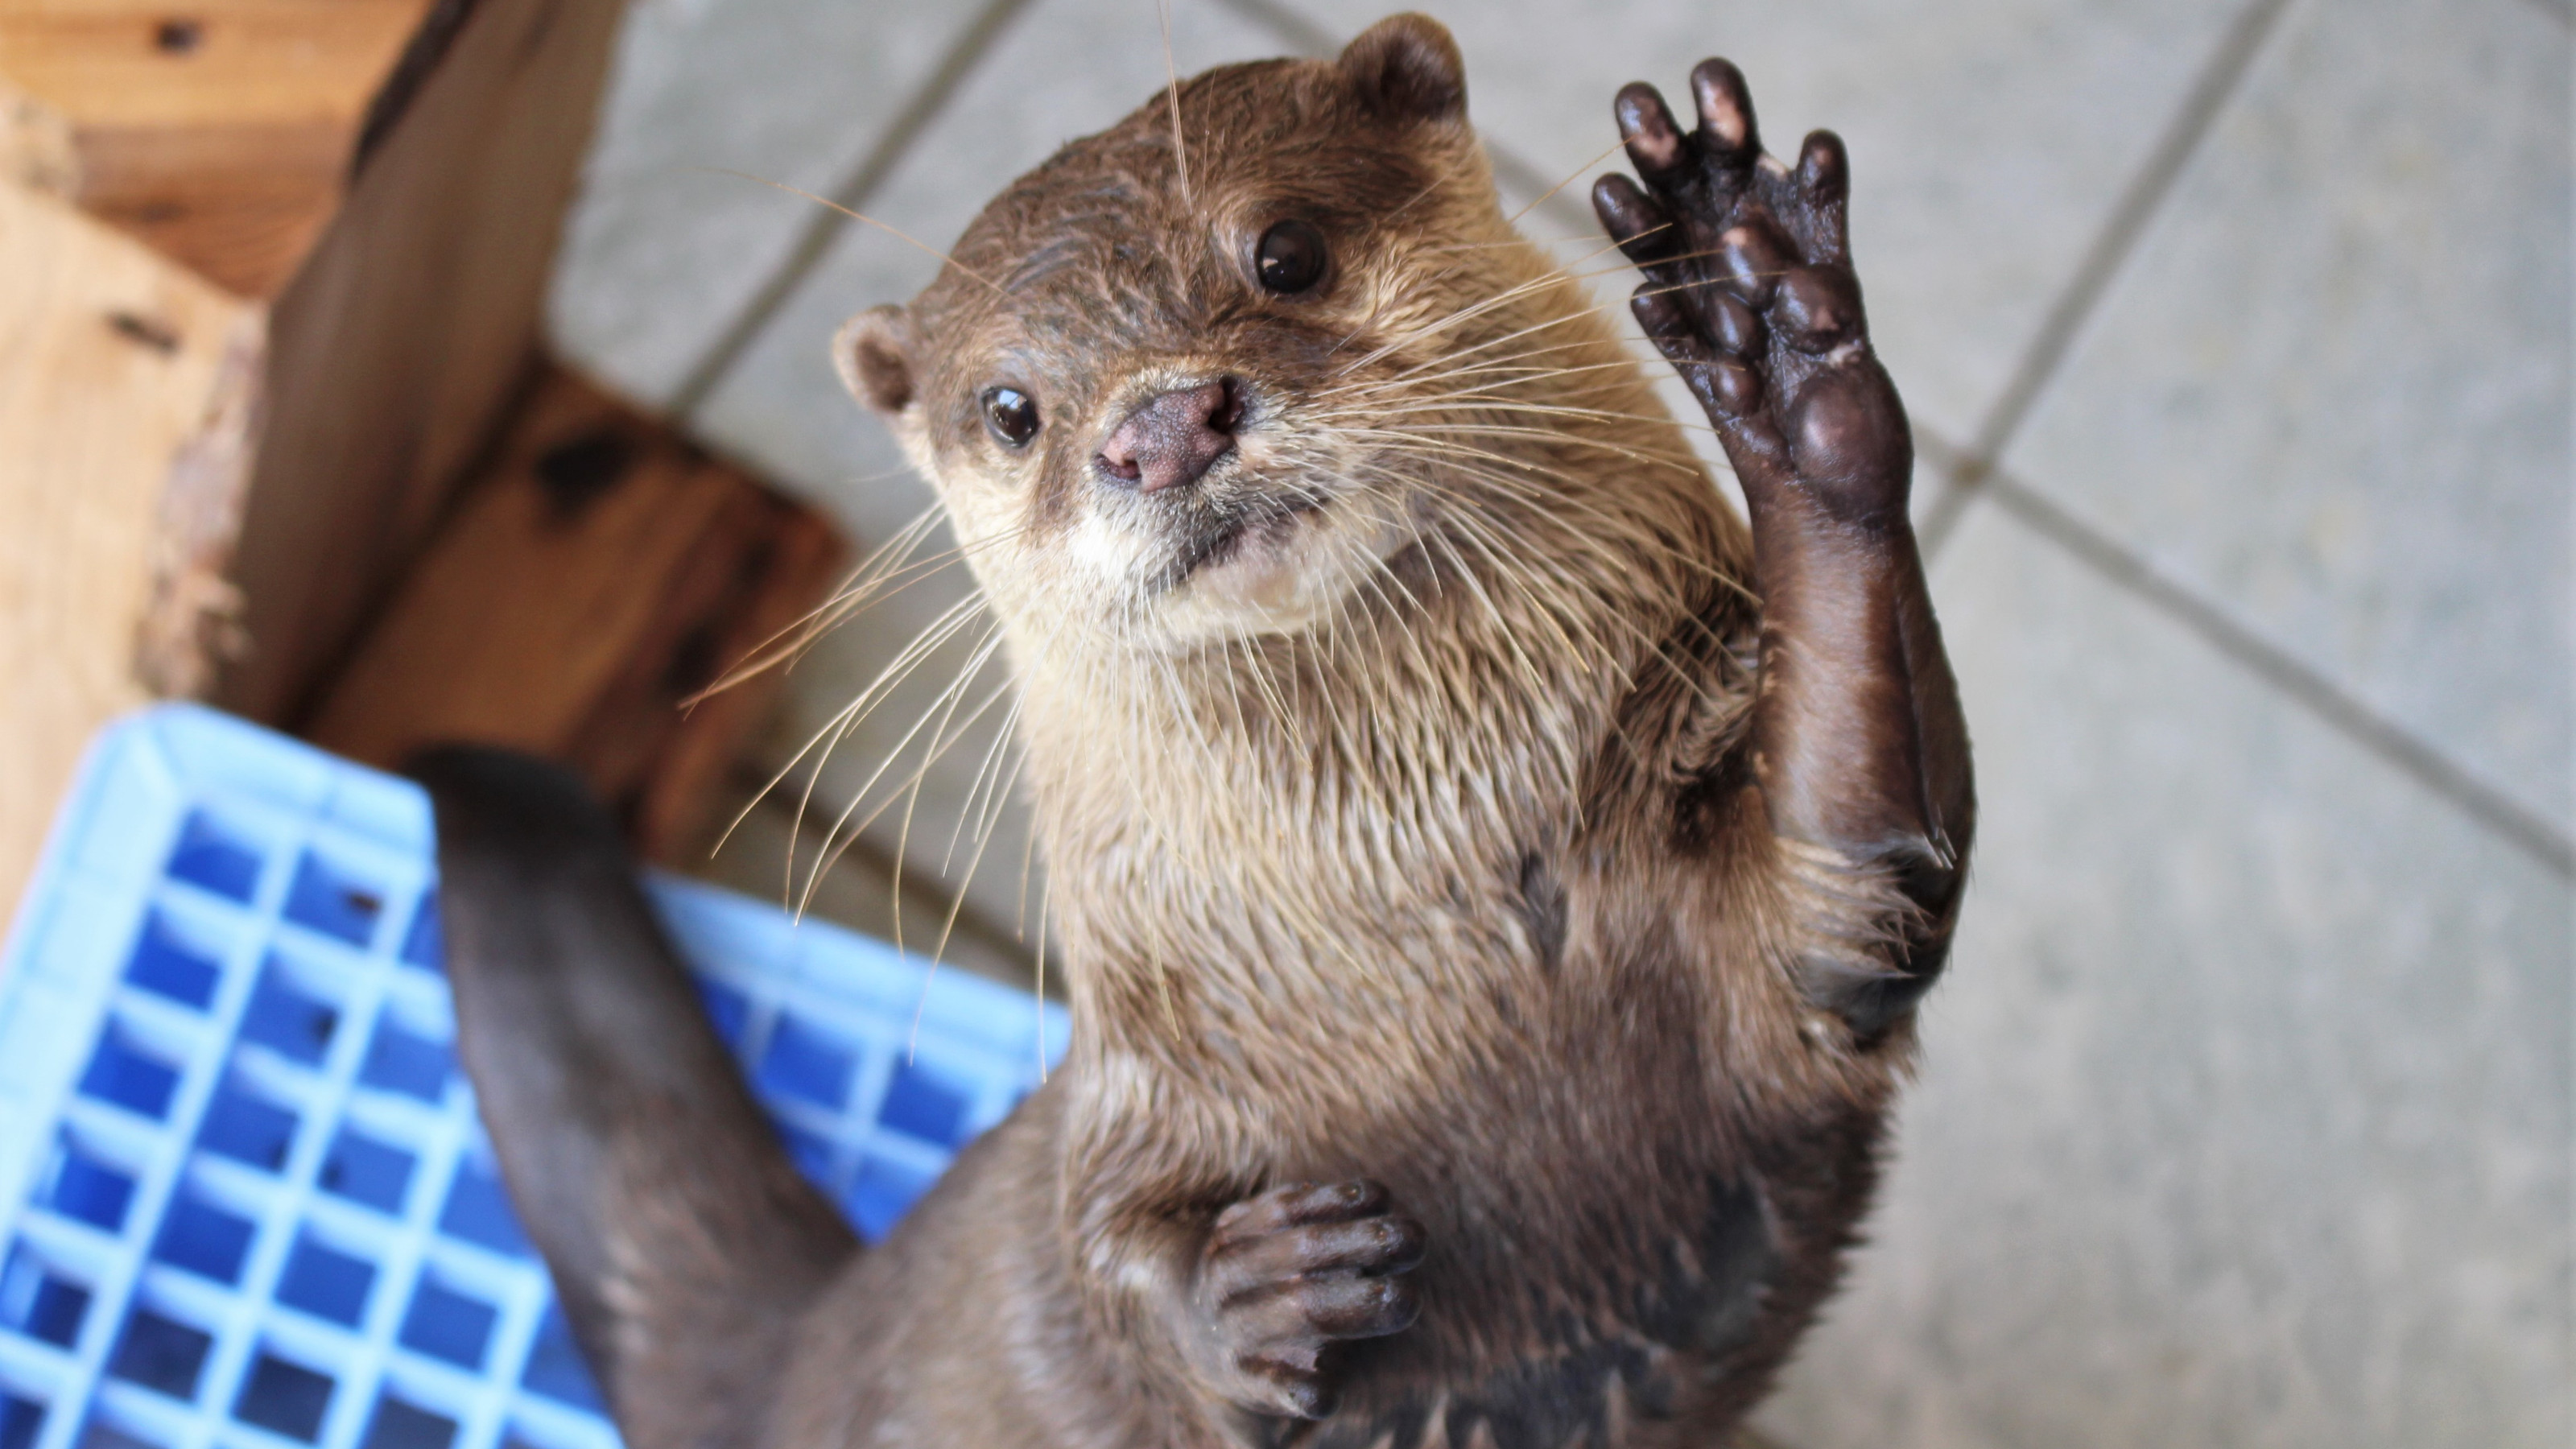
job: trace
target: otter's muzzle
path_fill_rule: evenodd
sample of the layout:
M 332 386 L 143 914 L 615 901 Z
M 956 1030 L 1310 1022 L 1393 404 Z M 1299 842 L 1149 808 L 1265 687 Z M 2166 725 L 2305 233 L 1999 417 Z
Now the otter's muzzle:
M 1102 477 L 1148 494 L 1195 482 L 1236 446 L 1234 436 L 1242 415 L 1238 384 L 1230 377 L 1203 385 L 1159 394 L 1129 414 L 1111 434 L 1094 459 Z

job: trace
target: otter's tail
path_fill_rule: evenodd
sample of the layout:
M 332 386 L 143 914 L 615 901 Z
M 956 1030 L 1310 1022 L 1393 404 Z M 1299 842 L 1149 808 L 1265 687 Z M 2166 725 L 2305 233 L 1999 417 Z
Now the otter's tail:
M 456 1006 L 459 1056 L 473 1083 L 513 1201 L 551 1272 L 571 1326 L 632 1446 L 754 1445 L 801 1313 L 859 1246 L 832 1206 L 797 1173 L 702 1011 L 697 995 L 642 894 L 615 826 L 578 779 L 556 766 L 505 751 L 448 746 L 412 762 L 434 801 L 448 965 Z

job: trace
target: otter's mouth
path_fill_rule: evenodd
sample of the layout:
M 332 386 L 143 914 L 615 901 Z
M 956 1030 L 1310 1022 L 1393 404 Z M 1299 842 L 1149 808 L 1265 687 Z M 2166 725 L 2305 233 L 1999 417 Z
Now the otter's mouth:
M 1291 494 L 1265 497 L 1205 510 L 1181 525 L 1182 538 L 1173 560 L 1157 573 L 1149 588 L 1158 595 L 1173 591 L 1203 571 L 1224 566 L 1252 546 L 1282 541 L 1298 527 L 1297 519 L 1324 507 L 1322 498 Z

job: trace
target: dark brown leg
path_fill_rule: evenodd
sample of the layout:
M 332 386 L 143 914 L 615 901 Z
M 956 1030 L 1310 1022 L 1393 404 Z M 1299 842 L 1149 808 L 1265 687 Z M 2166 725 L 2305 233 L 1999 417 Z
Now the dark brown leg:
M 1799 967 L 1808 999 L 1843 1015 L 1862 1038 L 1873 1038 L 1912 1006 L 1943 964 L 1963 875 L 1974 810 L 1966 736 L 1906 510 L 1912 458 L 1909 429 L 1894 387 L 1870 349 L 1844 228 L 1848 173 L 1843 144 L 1827 131 L 1808 136 L 1793 168 L 1763 154 L 1742 74 L 1714 58 L 1692 72 L 1699 127 L 1683 135 L 1658 92 L 1639 82 L 1620 91 L 1615 112 L 1642 185 L 1615 174 L 1594 189 L 1596 213 L 1648 280 L 1631 301 L 1636 317 L 1703 404 L 1740 479 L 1749 507 L 1763 611 L 1761 691 L 1751 727 L 1751 767 L 1792 874 L 1808 889 Z
M 828 1202 L 800 1177 L 704 1014 L 694 989 L 643 895 L 615 826 L 575 776 L 542 761 L 497 750 L 447 747 L 412 762 L 435 804 L 443 922 L 458 1023 L 458 1047 L 520 1218 L 549 1267 L 568 1319 L 632 1447 L 758 1443 L 777 1373 L 789 1360 L 800 1312 L 857 1253 L 857 1244 Z

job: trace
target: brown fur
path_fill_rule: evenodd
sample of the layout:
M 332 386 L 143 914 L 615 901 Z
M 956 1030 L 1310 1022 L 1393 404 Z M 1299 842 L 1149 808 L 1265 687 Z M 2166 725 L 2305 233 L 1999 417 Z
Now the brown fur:
M 1860 529 L 1759 493 L 1752 530 L 1732 513 L 1587 297 L 1502 217 L 1445 31 L 1403 16 L 1357 40 L 1341 61 L 1229 65 L 1179 85 L 1186 190 L 1165 96 L 1015 182 L 976 221 L 919 300 L 863 316 L 843 338 L 844 371 L 934 479 L 1007 637 L 1076 1035 L 1053 1081 L 960 1161 L 886 1245 L 856 1258 L 799 1316 L 793 1358 L 759 1386 L 768 1444 L 1682 1445 L 1715 1443 L 1753 1405 L 1835 1281 L 1874 1182 L 1882 1118 L 1912 1047 L 1907 1015 L 1850 1009 L 1849 982 L 1921 986 L 1944 953 L 1969 831 L 1964 739 L 1902 519 L 1902 464 L 1881 439 L 1865 461 L 1899 506 Z M 1392 1208 L 1352 1209 L 1388 1245 L 1344 1334 L 1320 1294 L 1354 1291 L 1350 1273 L 1291 1274 L 1219 1308 L 1206 1285 L 1234 1228 L 1278 1209 L 1283 1183 L 1382 1183 Z M 1223 373 L 1258 394 L 1239 460 L 1163 500 L 1116 493 L 1089 466 L 1098 441 L 1147 395 Z M 1263 228 L 1294 215 L 1330 239 L 1334 270 L 1308 298 L 1269 297 L 1247 271 Z M 1283 609 L 1209 592 L 1268 548 L 1320 592 Z M 1023 454 L 986 434 L 977 397 L 999 383 L 1038 398 L 1047 421 Z M 662 1443 L 650 1385 L 618 1403 L 633 1443 Z

